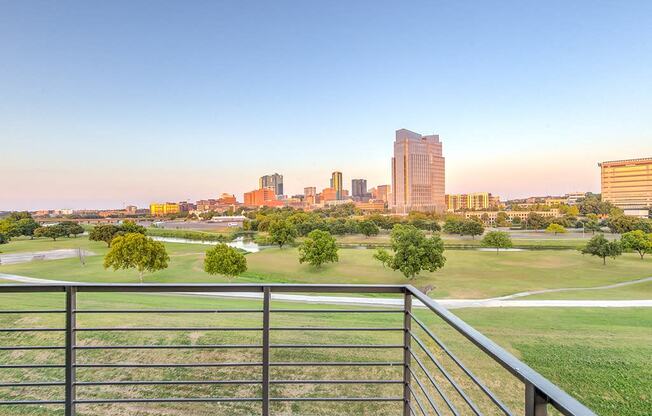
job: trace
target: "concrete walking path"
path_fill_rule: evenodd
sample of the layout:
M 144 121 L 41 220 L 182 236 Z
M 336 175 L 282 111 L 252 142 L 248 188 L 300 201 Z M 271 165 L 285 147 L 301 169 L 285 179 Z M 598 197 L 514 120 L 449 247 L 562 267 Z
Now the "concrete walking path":
M 489 299 L 433 299 L 447 309 L 466 308 L 490 308 L 513 307 L 529 308 L 536 307 L 557 307 L 616 308 L 639 307 L 652 307 L 652 299 L 648 300 L 512 300 L 500 298 L 493 298 Z M 274 300 L 305 303 L 387 307 L 402 307 L 403 299 L 387 298 L 357 297 L 333 296 L 305 295 L 275 293 L 271 295 Z M 80 283 L 63 281 L 43 279 L 0 273 L 1 280 L 30 284 L 57 284 Z M 226 293 L 199 292 L 195 293 L 183 293 L 187 295 L 207 297 L 257 299 L 262 299 L 262 293 Z M 640 279 L 635 281 L 618 283 L 618 287 L 628 284 L 633 284 L 652 279 L 652 278 Z M 425 307 L 421 302 L 415 300 L 414 307 Z M 593 288 L 581 288 L 585 290 Z

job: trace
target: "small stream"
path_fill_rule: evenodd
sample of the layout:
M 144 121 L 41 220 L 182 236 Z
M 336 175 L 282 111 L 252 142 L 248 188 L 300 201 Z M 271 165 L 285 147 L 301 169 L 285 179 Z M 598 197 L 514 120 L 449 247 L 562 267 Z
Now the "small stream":
M 241 236 L 230 242 L 225 242 L 228 246 L 240 249 L 250 253 L 254 253 L 258 252 L 265 247 L 260 246 L 251 239 L 246 239 L 242 236 Z M 154 240 L 157 241 L 173 243 L 197 244 L 202 245 L 216 245 L 222 243 L 217 241 L 206 241 L 172 237 L 149 236 Z

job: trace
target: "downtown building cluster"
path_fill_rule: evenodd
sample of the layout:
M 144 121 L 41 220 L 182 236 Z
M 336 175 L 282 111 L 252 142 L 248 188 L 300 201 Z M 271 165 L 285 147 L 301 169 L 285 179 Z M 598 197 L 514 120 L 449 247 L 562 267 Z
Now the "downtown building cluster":
M 515 217 L 523 216 L 522 211 L 538 212 L 545 216 L 558 216 L 557 208 L 563 205 L 572 206 L 587 196 L 587 192 L 575 192 L 559 196 L 532 197 L 502 202 L 499 197 L 489 192 L 479 192 L 456 194 L 445 194 L 446 164 L 440 135 L 424 135 L 405 129 L 399 129 L 395 133 L 390 169 L 391 175 L 391 184 L 381 184 L 369 189 L 367 180 L 363 178 L 352 178 L 350 190 L 345 188 L 345 180 L 342 171 L 332 171 L 326 187 L 305 186 L 302 194 L 286 195 L 283 174 L 276 173 L 260 176 L 257 189 L 244 193 L 243 201 L 239 202 L 233 194 L 225 193 L 216 198 L 198 200 L 193 203 L 188 201 L 172 202 L 152 202 L 148 209 L 139 209 L 131 204 L 120 210 L 44 210 L 35 212 L 36 216 L 125 217 L 148 215 L 156 217 L 172 216 L 185 213 L 231 212 L 239 208 L 278 207 L 290 207 L 308 210 L 350 203 L 364 211 L 389 212 L 403 215 L 413 211 L 444 213 L 459 213 L 467 217 L 480 216 L 491 218 L 499 211 L 513 212 Z M 602 200 L 610 203 L 623 210 L 626 215 L 647 217 L 652 207 L 652 158 L 635 159 L 600 162 Z

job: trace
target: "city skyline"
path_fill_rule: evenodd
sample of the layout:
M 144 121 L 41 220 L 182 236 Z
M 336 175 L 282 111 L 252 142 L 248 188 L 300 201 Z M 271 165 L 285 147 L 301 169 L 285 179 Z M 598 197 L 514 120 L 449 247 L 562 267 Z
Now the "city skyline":
M 0 179 L 0 209 L 13 210 L 63 207 L 97 209 L 161 201 L 197 200 L 233 192 L 241 201 L 244 193 L 254 188 L 261 174 L 283 172 L 285 195 L 298 194 L 307 186 L 325 187 L 331 171 L 342 171 L 346 180 L 365 177 L 370 185 L 391 183 L 386 161 L 391 157 L 392 131 L 402 128 L 439 134 L 446 140 L 446 191 L 454 194 L 490 191 L 504 198 L 600 190 L 599 161 L 652 156 L 651 84 L 649 70 L 652 66 L 651 2 L 616 3 L 582 1 L 534 3 L 505 2 L 501 4 L 416 2 L 400 6 L 387 3 L 317 4 L 295 2 L 232 4 L 157 2 L 157 7 L 121 1 L 98 5 L 72 1 L 61 4 L 10 2 L 0 5 L 0 52 L 8 65 L 0 66 Z M 417 22 L 436 22 L 429 31 Z

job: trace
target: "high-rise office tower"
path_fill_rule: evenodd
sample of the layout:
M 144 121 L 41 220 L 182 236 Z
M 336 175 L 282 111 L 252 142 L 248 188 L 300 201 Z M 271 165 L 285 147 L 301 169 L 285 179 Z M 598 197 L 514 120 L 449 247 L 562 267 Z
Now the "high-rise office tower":
M 343 190 L 342 173 L 338 171 L 334 171 L 332 175 L 330 182 L 330 188 L 334 189 L 336 193 L 336 199 L 339 200 L 343 199 Z
M 392 160 L 392 198 L 391 205 L 398 212 L 407 212 L 411 210 L 444 212 L 446 208 L 445 201 L 445 160 L 442 153 L 442 145 L 438 135 L 423 136 L 417 133 L 404 129 L 396 130 L 396 138 L 394 144 L 394 156 Z
M 367 196 L 367 180 L 365 179 L 352 179 L 352 186 L 351 190 L 353 199 L 354 198 L 362 198 L 366 196 Z
M 599 163 L 601 170 L 601 184 L 602 200 L 609 202 L 620 208 L 627 209 L 645 209 L 652 208 L 652 158 L 640 158 L 638 159 L 622 160 L 610 161 Z
M 275 173 L 271 175 L 267 175 L 260 177 L 259 182 L 259 188 L 261 189 L 266 188 L 270 188 L 274 189 L 275 195 L 278 196 L 283 195 L 283 175 L 277 174 L 279 173 Z

